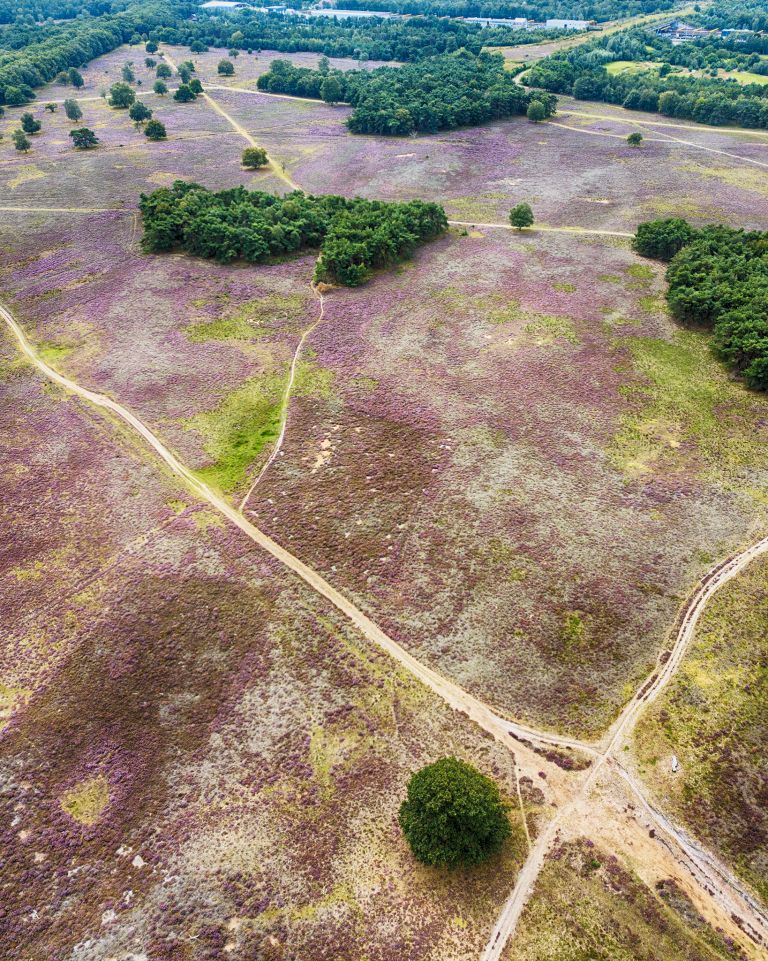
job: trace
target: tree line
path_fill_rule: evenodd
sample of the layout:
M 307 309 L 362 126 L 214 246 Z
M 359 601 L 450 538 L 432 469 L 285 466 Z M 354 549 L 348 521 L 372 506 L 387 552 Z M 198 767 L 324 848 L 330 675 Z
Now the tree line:
M 540 21 L 549 18 L 566 18 L 605 21 L 648 13 L 673 9 L 674 0 L 577 0 L 519 0 L 515 3 L 510 0 L 376 0 L 376 9 L 383 11 L 410 14 L 430 14 L 443 17 L 491 17 L 508 18 L 523 17 Z M 369 9 L 370 0 L 344 0 L 344 7 L 348 9 Z
M 441 235 L 448 228 L 445 212 L 439 205 L 415 200 L 404 203 L 351 199 L 333 195 L 311 196 L 297 190 L 282 197 L 241 187 L 213 192 L 198 184 L 176 181 L 172 188 L 161 188 L 148 195 L 141 195 L 139 206 L 143 221 L 142 248 L 150 254 L 179 249 L 188 253 L 226 263 L 239 259 L 260 263 L 305 249 L 320 250 L 314 279 L 351 286 L 362 284 L 376 269 L 389 267 L 411 256 L 418 246 Z
M 718 68 L 765 72 L 758 50 L 735 51 L 732 44 L 712 43 L 676 45 L 641 31 L 629 31 L 549 56 L 532 67 L 522 80 L 526 85 L 557 93 L 572 95 L 577 99 L 602 101 L 621 105 L 626 108 L 660 113 L 666 116 L 719 126 L 734 125 L 752 128 L 768 128 L 768 85 L 759 82 L 742 85 L 735 80 L 714 77 Z M 607 69 L 612 62 L 625 60 L 638 62 L 655 61 L 659 66 L 613 74 Z M 678 72 L 681 67 L 705 72 L 700 77 Z M 761 47 L 766 44 L 764 38 L 755 38 L 752 45 Z
M 475 24 L 433 17 L 417 17 L 401 20 L 374 17 L 338 19 L 330 17 L 273 16 L 245 9 L 227 17 L 199 17 L 196 21 L 186 20 L 153 31 L 152 38 L 157 41 L 190 46 L 217 47 L 254 51 L 264 48 L 284 52 L 317 52 L 327 56 L 410 62 L 464 48 L 478 54 L 484 46 L 526 44 L 562 35 L 562 31 L 547 31 L 536 33 L 505 27 L 488 28 Z
M 258 79 L 258 88 L 263 90 L 351 104 L 355 108 L 346 122 L 351 132 L 403 136 L 416 132 L 430 133 L 526 113 L 534 100 L 542 105 L 542 120 L 552 115 L 556 107 L 556 97 L 543 93 L 535 93 L 522 89 L 505 69 L 501 55 L 484 53 L 476 57 L 468 51 L 460 51 L 455 54 L 432 58 L 397 68 L 382 67 L 372 71 L 361 70 L 341 72 L 321 63 L 318 69 L 297 67 L 285 60 L 274 60 L 268 72 Z
M 713 332 L 713 347 L 717 355 L 743 377 L 749 387 L 763 391 L 768 390 L 768 232 L 748 232 L 719 225 L 695 229 L 682 219 L 674 218 L 639 225 L 634 241 L 634 250 L 643 255 L 667 261 L 667 301 L 673 316 L 682 323 L 706 327 Z

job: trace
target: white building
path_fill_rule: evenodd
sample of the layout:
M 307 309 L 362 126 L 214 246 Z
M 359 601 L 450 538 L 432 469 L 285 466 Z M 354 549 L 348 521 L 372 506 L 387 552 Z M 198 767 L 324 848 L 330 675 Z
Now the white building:
M 560 19 L 546 19 L 545 25 L 547 29 L 580 30 L 586 30 L 590 25 L 590 21 L 582 20 Z

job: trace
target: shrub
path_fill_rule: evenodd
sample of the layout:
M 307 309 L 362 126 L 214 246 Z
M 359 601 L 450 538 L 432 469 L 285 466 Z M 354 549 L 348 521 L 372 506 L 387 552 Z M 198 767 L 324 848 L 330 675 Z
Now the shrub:
M 247 168 L 254 169 L 261 167 L 266 166 L 269 162 L 267 153 L 265 149 L 260 147 L 249 147 L 244 150 L 242 154 L 242 165 Z
M 22 152 L 27 152 L 31 147 L 31 143 L 22 129 L 15 129 L 12 134 L 12 138 L 16 150 Z
M 47 104 L 46 103 L 45 109 L 51 113 L 53 113 L 57 112 L 57 104 L 52 102 Z
M 99 140 L 91 129 L 85 127 L 71 130 L 69 136 L 72 138 L 75 148 L 85 150 L 98 146 Z
M 178 102 L 183 103 L 194 101 L 196 99 L 196 95 L 189 85 L 185 84 L 181 84 L 174 93 L 173 99 Z
M 629 146 L 634 147 L 639 147 L 643 140 L 643 135 L 638 131 L 630 133 L 627 137 L 627 142 Z
M 547 116 L 546 107 L 539 101 L 534 99 L 527 108 L 526 115 L 529 120 L 537 123 L 545 120 Z
M 426 865 L 450 867 L 469 866 L 483 862 L 500 848 L 510 833 L 510 825 L 497 786 L 472 766 L 453 757 L 447 757 L 426 766 L 412 776 L 408 785 L 407 796 L 400 809 L 399 822 L 415 857 Z
M 144 131 L 147 138 L 152 141 L 158 141 L 166 138 L 166 129 L 163 123 L 156 119 L 151 119 L 145 126 Z
M 25 134 L 32 135 L 40 131 L 42 127 L 42 123 L 34 118 L 31 113 L 26 112 L 20 117 L 21 128 Z

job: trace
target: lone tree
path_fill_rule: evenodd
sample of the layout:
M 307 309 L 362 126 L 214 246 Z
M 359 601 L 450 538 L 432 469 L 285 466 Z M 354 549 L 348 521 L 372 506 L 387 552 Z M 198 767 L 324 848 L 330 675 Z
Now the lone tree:
M 165 63 L 160 63 L 157 67 L 156 76 L 161 79 L 169 79 L 172 75 L 172 71 L 170 67 Z
M 235 72 L 234 64 L 230 60 L 222 59 L 218 64 L 217 71 L 220 76 L 233 76 Z
M 26 112 L 20 117 L 21 128 L 25 134 L 32 135 L 40 131 L 42 127 L 42 123 L 34 119 L 33 114 Z
M 168 92 L 168 88 L 164 81 L 157 79 L 153 86 L 153 90 L 155 94 L 162 95 L 166 94 Z
M 546 119 L 547 113 L 545 106 L 539 100 L 533 100 L 529 105 L 527 109 L 527 117 L 530 121 L 538 123 L 543 121 Z
M 82 117 L 82 111 L 77 102 L 73 99 L 66 99 L 64 102 L 64 109 L 67 119 L 73 122 L 79 121 Z
M 135 82 L 135 74 L 132 67 L 132 62 L 128 62 L 123 65 L 121 72 L 122 79 L 127 83 L 131 83 Z
M 269 161 L 267 153 L 265 149 L 260 147 L 249 147 L 244 150 L 242 156 L 242 165 L 247 168 L 252 169 L 256 169 L 267 165 Z
M 99 140 L 93 131 L 86 127 L 71 130 L 69 136 L 72 138 L 75 148 L 85 150 L 98 146 Z
M 342 97 L 342 87 L 337 77 L 333 75 L 329 75 L 323 80 L 320 91 L 321 97 L 323 101 L 329 104 L 336 104 Z
M 127 109 L 133 104 L 136 98 L 135 93 L 127 83 L 121 82 L 116 82 L 111 86 L 109 97 L 109 103 L 112 107 L 120 109 Z
M 497 786 L 472 766 L 453 757 L 446 757 L 426 766 L 412 776 L 407 789 L 407 797 L 399 810 L 399 823 L 415 857 L 426 865 L 453 867 L 478 864 L 499 850 L 510 833 L 510 825 Z
M 639 147 L 643 140 L 643 135 L 639 132 L 633 132 L 628 135 L 627 139 L 627 143 L 632 147 Z
M 519 203 L 510 211 L 509 220 L 511 225 L 521 231 L 523 228 L 530 227 L 534 222 L 534 216 L 531 208 L 528 203 Z
M 173 99 L 178 102 L 183 103 L 191 102 L 196 99 L 196 95 L 189 85 L 185 84 L 181 84 L 174 93 Z
M 22 152 L 27 152 L 31 147 L 31 143 L 22 129 L 15 129 L 12 134 L 12 138 L 16 150 Z
M 163 123 L 156 119 L 151 119 L 145 126 L 144 131 L 147 138 L 152 141 L 159 141 L 166 138 L 166 129 Z
M 52 102 L 46 104 L 45 109 L 51 113 L 55 113 L 57 110 L 57 104 Z
M 146 43 L 145 48 L 146 53 L 151 54 L 156 53 L 158 49 L 158 44 L 154 41 L 151 40 Z
M 135 101 L 131 106 L 129 110 L 129 118 L 138 124 L 151 119 L 152 115 L 152 111 L 143 103 L 140 101 Z

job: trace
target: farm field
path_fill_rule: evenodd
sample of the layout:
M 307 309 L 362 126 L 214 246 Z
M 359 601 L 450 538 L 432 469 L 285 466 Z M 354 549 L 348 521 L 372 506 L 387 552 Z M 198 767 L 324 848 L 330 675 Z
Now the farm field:
M 720 130 L 563 98 L 551 123 L 510 120 L 409 139 L 351 135 L 344 125 L 350 108 L 258 93 L 255 83 L 275 56 L 315 67 L 315 54 L 239 54 L 234 78 L 217 77 L 223 51 L 162 46 L 171 63 L 191 58 L 208 96 L 184 105 L 153 93 L 143 48 L 121 48 L 89 64 L 77 100 L 101 144 L 90 152 L 73 151 L 63 111 L 43 108 L 74 93 L 58 83 L 41 90 L 32 111 L 44 126 L 24 155 L 9 140 L 20 111 L 0 117 L 0 300 L 53 371 L 124 406 L 209 490 L 338 591 L 406 653 L 503 719 L 559 734 L 568 748 L 556 756 L 533 738 L 502 740 L 414 677 L 297 572 L 236 527 L 118 417 L 45 380 L 7 335 L 0 340 L 2 479 L 0 606 L 9 624 L 0 653 L 0 794 L 5 812 L 4 857 L 24 881 L 3 881 L 2 940 L 16 958 L 321 961 L 531 961 L 548 958 L 757 959 L 763 948 L 719 901 L 711 908 L 670 847 L 647 872 L 632 858 L 662 845 L 648 825 L 614 830 L 584 803 L 584 831 L 569 829 L 549 852 L 513 938 L 486 945 L 500 911 L 548 824 L 568 817 L 570 792 L 594 789 L 611 816 L 641 802 L 615 795 L 595 773 L 628 765 L 659 803 L 765 898 L 762 707 L 765 563 L 755 561 L 710 602 L 683 666 L 623 742 L 606 734 L 663 661 L 682 605 L 716 562 L 753 543 L 768 529 L 768 403 L 715 360 L 704 332 L 674 324 L 665 305 L 664 266 L 633 254 L 630 240 L 639 221 L 670 216 L 764 230 L 768 220 L 768 135 Z M 405 262 L 356 288 L 313 286 L 314 253 L 256 266 L 141 251 L 138 197 L 177 180 L 282 193 L 291 189 L 395 201 L 419 198 L 444 205 L 451 229 Z M 498 783 L 511 821 L 511 837 L 488 864 L 454 872 L 418 864 L 397 825 L 409 775 L 438 756 L 465 758 Z M 102 97 L 132 60 L 140 96 L 167 126 L 169 139 L 155 144 Z M 268 150 L 270 165 L 250 173 L 239 162 L 249 137 Z M 523 199 L 535 209 L 533 228 L 510 229 L 508 210 Z M 676 781 L 667 773 L 673 752 L 682 762 Z M 635 129 L 645 137 L 639 150 L 625 143 Z

